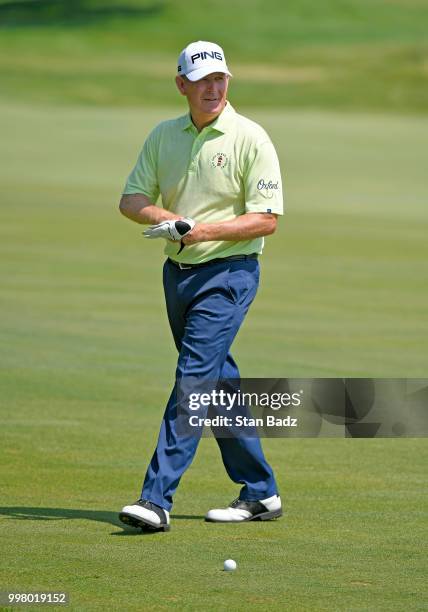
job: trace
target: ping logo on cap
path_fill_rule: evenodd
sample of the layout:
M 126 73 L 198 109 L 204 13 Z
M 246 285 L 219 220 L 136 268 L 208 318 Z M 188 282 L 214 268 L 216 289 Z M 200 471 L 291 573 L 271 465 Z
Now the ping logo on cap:
M 207 58 L 207 56 L 211 58 L 212 59 L 216 59 L 221 61 L 223 60 L 223 56 L 217 51 L 211 51 L 213 52 L 206 51 L 203 51 L 196 53 L 190 57 L 193 65 L 198 58 L 202 60 L 203 60 Z

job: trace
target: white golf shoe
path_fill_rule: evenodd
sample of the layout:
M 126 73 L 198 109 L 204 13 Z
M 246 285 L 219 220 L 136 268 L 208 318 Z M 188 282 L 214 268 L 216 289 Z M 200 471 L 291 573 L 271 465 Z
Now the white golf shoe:
M 258 501 L 248 501 L 237 499 L 230 504 L 227 508 L 216 509 L 212 509 L 205 515 L 205 520 L 209 522 L 242 522 L 254 520 L 271 520 L 282 516 L 281 498 L 277 495 Z
M 125 506 L 119 514 L 119 519 L 124 523 L 133 527 L 155 531 L 169 531 L 170 529 L 169 512 L 166 510 L 147 500 L 137 500 L 134 504 Z

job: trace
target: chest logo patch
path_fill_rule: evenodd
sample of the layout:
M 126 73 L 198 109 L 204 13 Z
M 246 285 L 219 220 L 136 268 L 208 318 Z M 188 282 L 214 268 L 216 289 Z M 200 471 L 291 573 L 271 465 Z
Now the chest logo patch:
M 217 167 L 220 168 L 224 168 L 228 165 L 229 161 L 227 155 L 221 152 L 218 152 L 212 157 L 211 162 L 211 166 L 215 168 Z

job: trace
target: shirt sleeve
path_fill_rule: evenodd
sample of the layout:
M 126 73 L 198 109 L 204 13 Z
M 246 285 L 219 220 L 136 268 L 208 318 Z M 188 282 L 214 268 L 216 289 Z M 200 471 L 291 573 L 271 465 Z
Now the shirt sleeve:
M 255 150 L 244 175 L 245 201 L 245 208 L 246 212 L 267 212 L 282 215 L 284 212 L 282 182 L 279 161 L 274 147 L 271 141 L 266 141 L 255 146 Z
M 146 140 L 135 165 L 126 182 L 123 194 L 135 194 L 140 193 L 146 196 L 154 203 L 157 201 L 160 191 L 158 180 L 157 166 L 158 152 L 158 144 L 156 134 L 156 130 L 153 130 Z

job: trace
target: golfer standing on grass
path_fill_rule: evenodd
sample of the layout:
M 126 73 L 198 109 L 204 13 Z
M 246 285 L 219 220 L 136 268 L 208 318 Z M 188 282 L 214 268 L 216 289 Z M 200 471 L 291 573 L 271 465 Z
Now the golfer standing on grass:
M 236 113 L 227 99 L 230 74 L 222 49 L 214 43 L 200 41 L 187 45 L 179 57 L 176 84 L 180 93 L 187 98 L 190 113 L 178 118 L 162 122 L 149 135 L 135 166 L 128 179 L 120 204 L 120 211 L 134 222 L 151 225 L 144 232 L 145 237 L 166 239 L 163 276 L 167 313 L 179 356 L 176 373 L 176 383 L 167 404 L 156 448 L 146 474 L 140 498 L 135 503 L 125 506 L 119 516 L 124 523 L 139 527 L 165 531 L 169 529 L 169 514 L 180 478 L 193 460 L 200 436 L 181 436 L 177 429 L 177 384 L 186 376 L 197 380 L 240 379 L 239 370 L 230 352 L 232 343 L 256 294 L 259 278 L 258 256 L 262 253 L 264 237 L 276 231 L 277 216 L 283 213 L 281 176 L 276 152 L 267 134 L 259 125 Z M 281 502 L 272 470 L 265 458 L 258 437 L 239 437 L 217 438 L 225 469 L 232 480 L 242 486 L 239 497 L 226 508 L 210 510 L 205 517 L 208 522 L 239 522 L 257 519 L 268 520 L 282 515 Z M 162 195 L 162 207 L 155 204 Z

